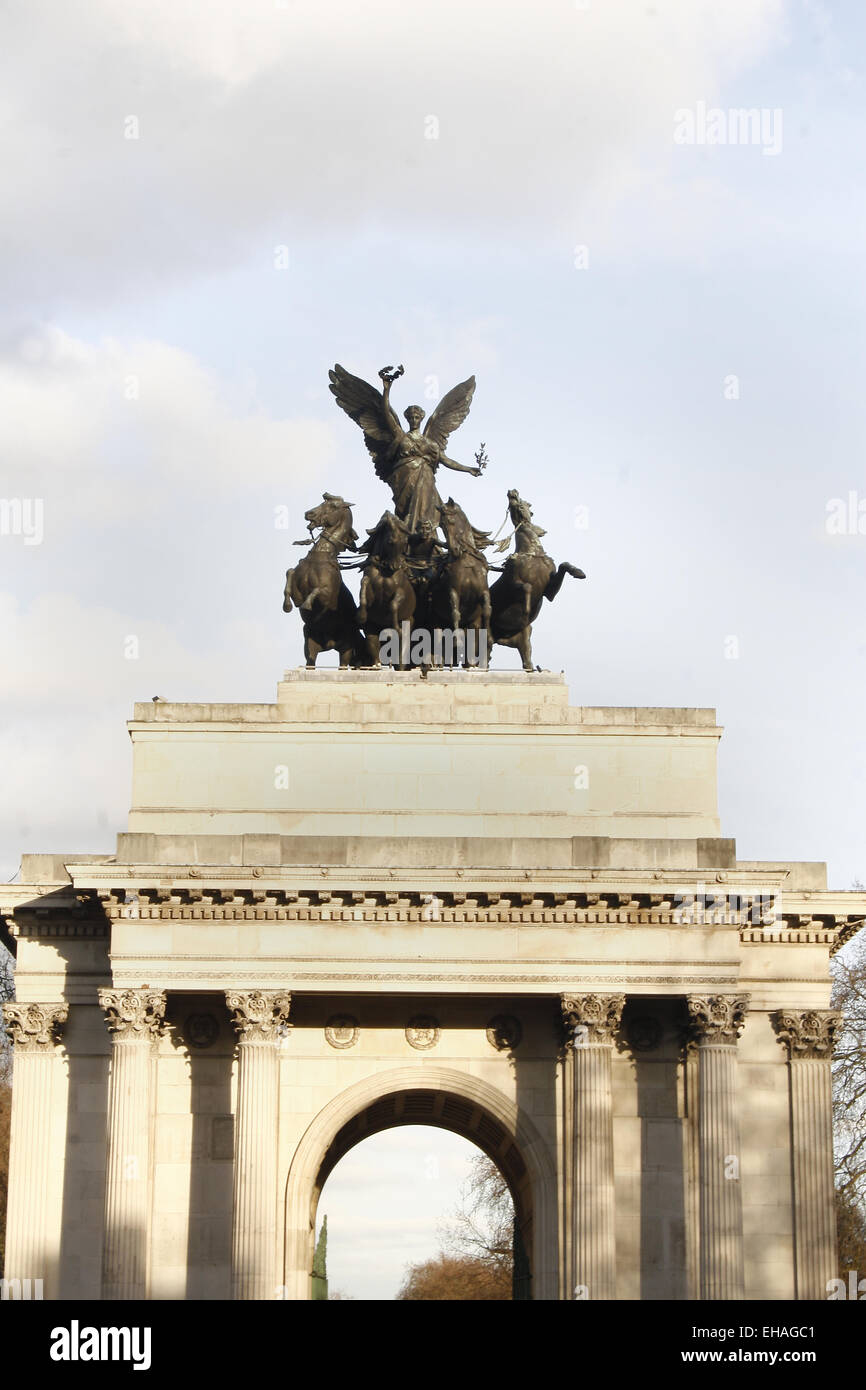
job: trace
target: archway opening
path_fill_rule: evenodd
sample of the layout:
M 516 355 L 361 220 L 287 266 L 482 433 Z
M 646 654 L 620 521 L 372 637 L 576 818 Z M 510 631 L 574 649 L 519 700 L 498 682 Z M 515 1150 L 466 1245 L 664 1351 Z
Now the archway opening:
M 519 1300 L 532 1297 L 530 1258 L 533 1235 L 532 1187 L 528 1171 L 513 1136 L 494 1116 L 470 1099 L 438 1090 L 407 1089 L 390 1093 L 357 1112 L 338 1129 L 325 1150 L 310 1197 L 310 1272 L 314 1269 L 316 1237 L 321 1231 L 321 1215 L 328 1215 L 331 1250 L 343 1237 L 336 1234 L 334 1217 L 374 1236 L 367 1244 L 368 1258 L 375 1259 L 377 1226 L 380 1234 L 389 1220 L 399 1225 L 415 1200 L 417 1207 L 416 1221 L 426 1230 L 428 1256 L 435 1260 L 437 1240 L 430 1240 L 439 1222 L 444 1227 L 464 1209 L 474 1196 L 506 1195 L 496 1202 L 500 1218 L 511 1202 L 510 1296 Z M 484 1275 L 479 1265 L 473 1272 L 467 1264 L 440 1268 L 439 1275 L 465 1281 L 463 1297 L 503 1296 L 485 1293 Z M 386 1294 L 382 1278 L 374 1281 L 379 1292 L 355 1293 L 358 1261 L 346 1288 L 341 1288 L 339 1268 L 331 1285 L 352 1297 L 396 1297 L 396 1288 Z M 483 1201 L 475 1212 L 480 1233 L 494 1234 Z M 333 1173 L 335 1201 L 322 1203 L 322 1191 Z M 391 1214 L 383 1213 L 381 1201 L 391 1195 Z M 390 1194 L 383 1190 L 382 1173 L 390 1175 Z M 391 1281 L 397 1244 L 390 1243 Z M 490 1161 L 472 1164 L 473 1154 Z M 344 1159 L 343 1177 L 334 1172 Z M 403 1242 L 408 1254 L 413 1242 Z

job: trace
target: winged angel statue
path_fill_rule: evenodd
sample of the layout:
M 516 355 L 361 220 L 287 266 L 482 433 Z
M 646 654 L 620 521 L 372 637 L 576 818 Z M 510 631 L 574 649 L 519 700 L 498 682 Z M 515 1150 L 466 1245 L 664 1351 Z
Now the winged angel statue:
M 366 446 L 373 460 L 376 474 L 391 487 L 396 516 L 408 526 L 411 536 L 439 526 L 442 503 L 436 485 L 436 470 L 441 465 L 453 470 L 479 476 L 483 467 L 463 465 L 448 458 L 445 452 L 450 434 L 460 426 L 468 415 L 476 384 L 474 376 L 454 387 L 441 399 L 422 432 L 420 427 L 426 413 L 420 406 L 412 405 L 403 412 L 410 428 L 403 428 L 390 402 L 390 386 L 403 372 L 403 367 L 385 367 L 378 374 L 383 384 L 382 392 L 337 364 L 329 373 L 331 390 L 338 404 L 363 431 Z

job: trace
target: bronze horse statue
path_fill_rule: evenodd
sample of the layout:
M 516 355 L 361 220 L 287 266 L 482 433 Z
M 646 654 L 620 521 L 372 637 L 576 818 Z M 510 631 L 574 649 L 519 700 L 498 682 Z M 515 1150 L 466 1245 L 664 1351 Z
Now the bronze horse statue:
M 358 549 L 368 557 L 363 565 L 358 613 L 358 621 L 366 633 L 373 661 L 378 665 L 381 631 L 387 627 L 400 633 L 402 622 L 412 622 L 416 607 L 416 595 L 407 565 L 407 550 L 410 534 L 409 526 L 387 510 L 376 526 L 368 531 L 368 541 Z
M 319 652 L 337 649 L 341 667 L 369 664 L 368 646 L 360 628 L 357 609 L 352 595 L 342 580 L 338 558 L 344 550 L 356 551 L 357 533 L 353 530 L 351 506 L 341 498 L 325 493 L 323 502 L 305 513 L 311 540 L 295 542 L 300 545 L 311 545 L 311 549 L 286 576 L 283 610 L 290 613 L 294 603 L 298 608 L 303 621 L 304 653 L 307 667 L 314 667 Z M 318 529 L 319 533 L 314 539 L 313 532 Z
M 540 538 L 546 534 L 545 530 L 533 524 L 531 506 L 520 497 L 515 488 L 508 492 L 509 512 L 514 528 L 515 552 L 509 556 L 490 592 L 492 611 L 490 624 L 492 643 L 517 648 L 525 671 L 533 671 L 531 648 L 531 626 L 538 615 L 544 599 L 553 600 L 559 592 L 566 574 L 576 578 L 585 578 L 584 571 L 564 561 L 557 567 L 544 550 Z
M 474 659 L 466 652 L 464 665 L 486 665 L 491 621 L 491 597 L 487 579 L 488 563 L 482 552 L 491 542 L 488 533 L 476 530 L 456 502 L 450 497 L 440 508 L 440 523 L 446 539 L 447 552 L 440 561 L 437 575 L 430 588 L 429 595 L 431 612 L 437 626 L 450 627 L 456 632 L 474 631 L 476 638 Z

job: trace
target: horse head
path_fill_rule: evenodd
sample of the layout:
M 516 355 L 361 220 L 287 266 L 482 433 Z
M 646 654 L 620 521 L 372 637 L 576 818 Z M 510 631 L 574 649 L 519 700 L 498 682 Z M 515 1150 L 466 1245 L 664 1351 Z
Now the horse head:
M 357 533 L 353 530 L 351 505 L 340 497 L 325 492 L 322 504 L 305 512 L 305 519 L 308 523 L 311 531 L 315 528 L 321 528 L 322 533 L 338 548 L 354 550 Z
M 368 528 L 369 540 L 359 549 L 393 567 L 406 552 L 410 534 L 408 525 L 395 516 L 391 511 L 386 511 L 374 528 Z
M 448 551 L 454 558 L 476 549 L 474 529 L 462 509 L 450 496 L 441 506 L 440 513 L 442 528 L 445 534 Z

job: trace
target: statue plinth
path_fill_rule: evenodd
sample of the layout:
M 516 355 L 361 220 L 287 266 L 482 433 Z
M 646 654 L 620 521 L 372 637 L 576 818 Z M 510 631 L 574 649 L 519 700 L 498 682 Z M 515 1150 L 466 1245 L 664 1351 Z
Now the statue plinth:
M 613 854 L 613 842 L 651 842 L 653 862 L 699 864 L 699 841 L 718 839 L 716 756 L 719 733 L 712 709 L 596 708 L 570 705 L 564 674 L 480 671 L 317 670 L 287 671 L 272 705 L 138 704 L 130 730 L 134 747 L 133 806 L 119 852 L 145 862 L 344 863 L 366 858 L 391 864 L 450 860 L 457 839 L 488 845 L 483 857 L 512 863 Z

